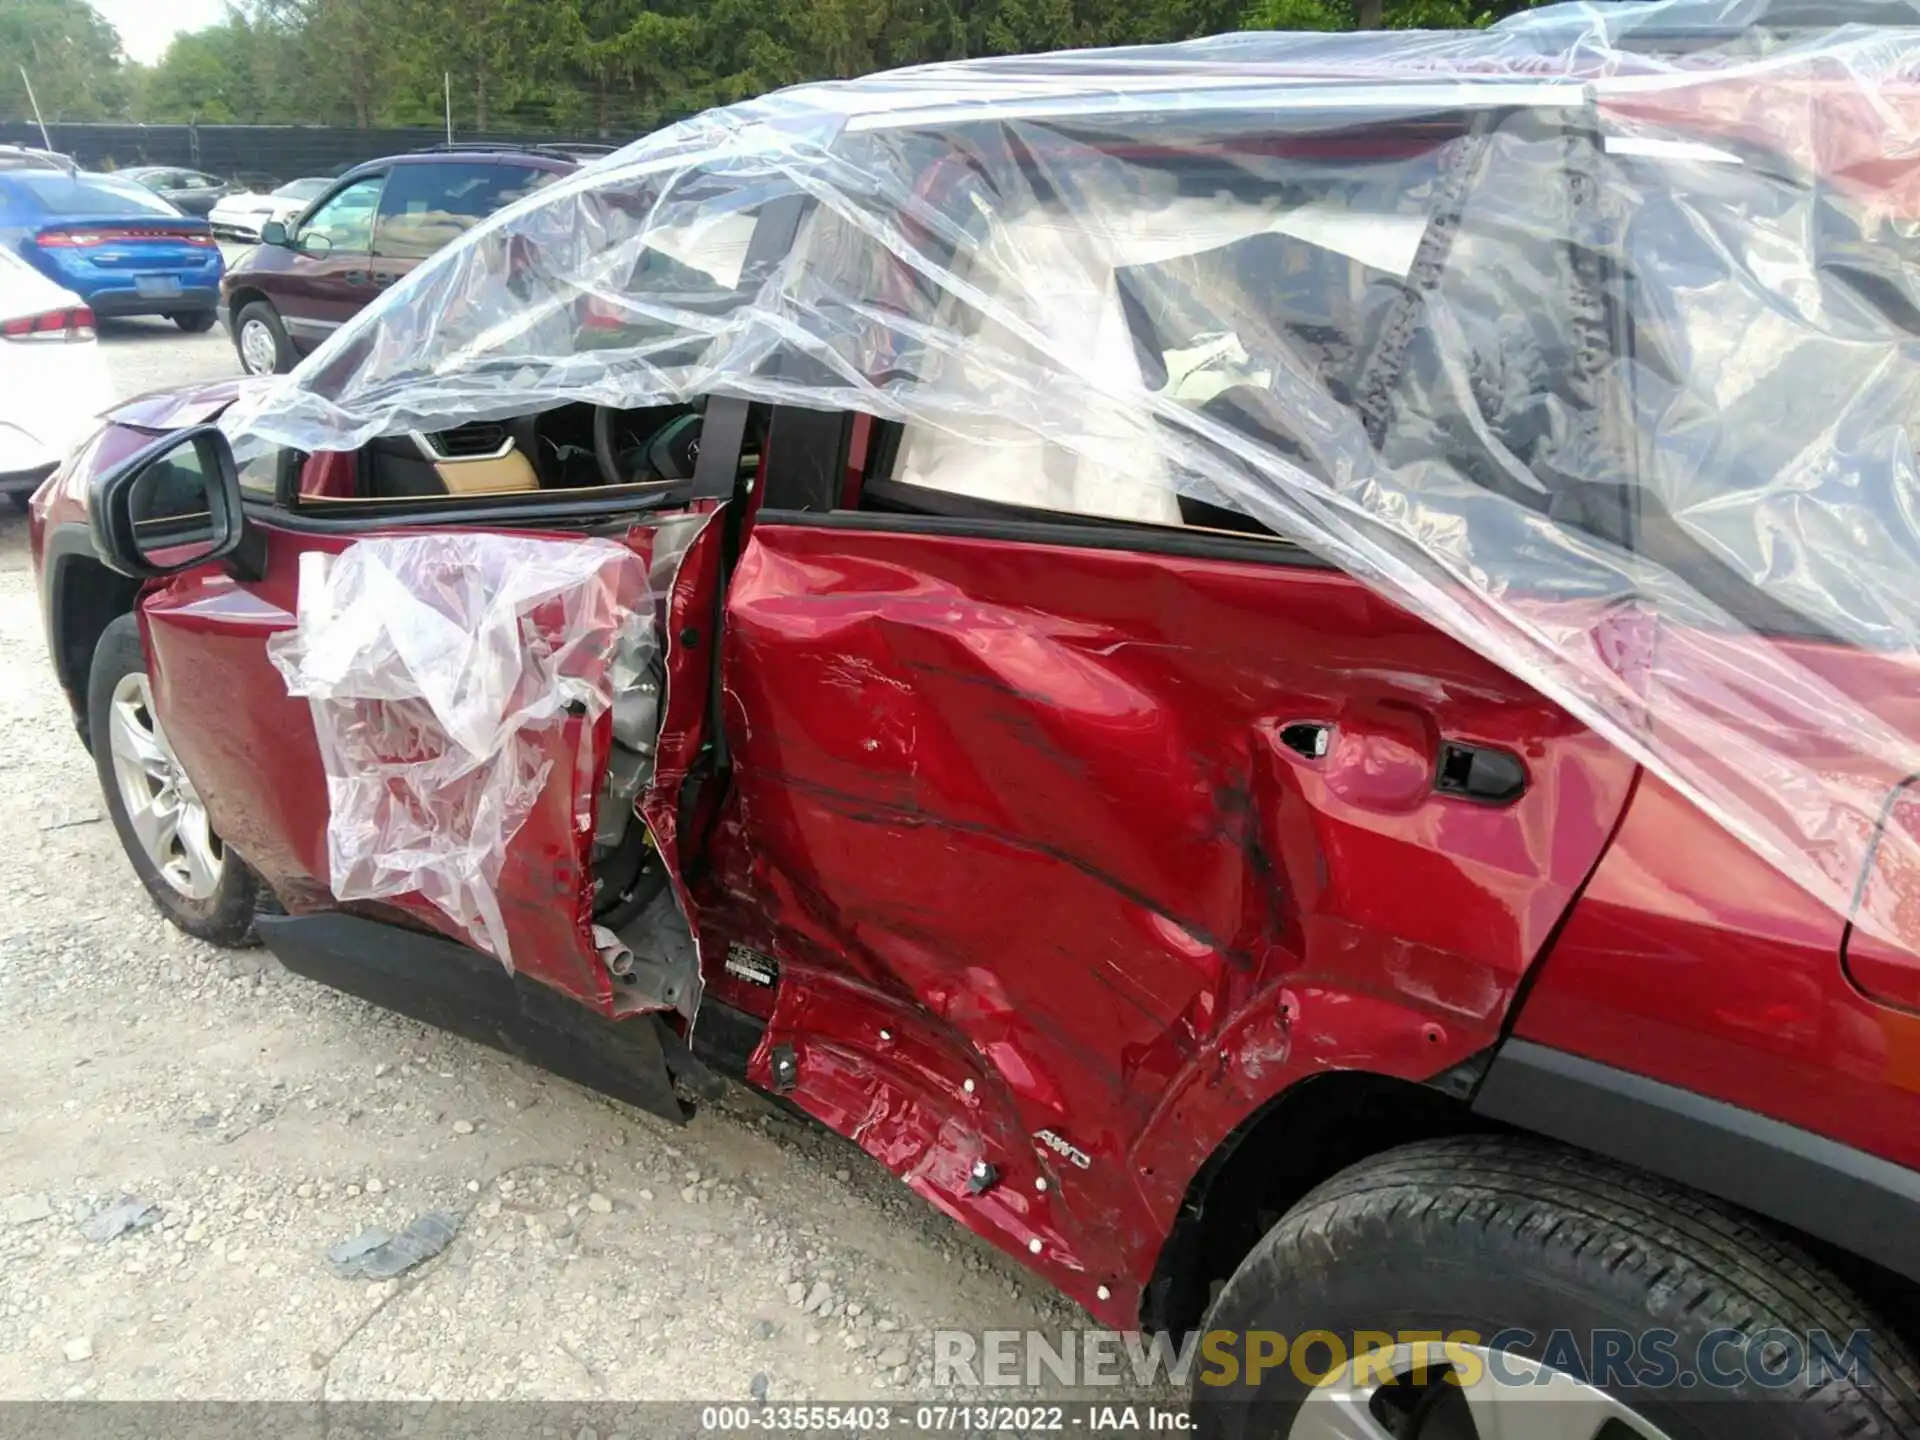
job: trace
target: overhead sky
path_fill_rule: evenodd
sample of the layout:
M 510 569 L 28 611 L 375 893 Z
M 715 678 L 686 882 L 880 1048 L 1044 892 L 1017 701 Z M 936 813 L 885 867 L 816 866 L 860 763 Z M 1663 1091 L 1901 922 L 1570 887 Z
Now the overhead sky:
M 226 0 L 93 0 L 95 8 L 118 30 L 126 55 L 136 62 L 150 64 L 157 60 L 178 31 L 198 29 L 218 22 L 225 16 Z

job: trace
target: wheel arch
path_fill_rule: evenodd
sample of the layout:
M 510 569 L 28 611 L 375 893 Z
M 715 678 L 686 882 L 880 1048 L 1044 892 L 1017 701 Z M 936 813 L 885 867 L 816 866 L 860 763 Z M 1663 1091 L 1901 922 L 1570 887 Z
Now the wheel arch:
M 99 637 L 115 619 L 134 610 L 142 587 L 139 581 L 114 572 L 97 558 L 86 525 L 66 523 L 50 528 L 44 544 L 43 601 L 50 654 L 57 678 L 74 715 L 76 728 L 84 743 L 90 743 L 87 704 L 88 679 Z
M 1797 1234 L 1818 1248 L 1891 1276 L 1902 1288 L 1920 1285 L 1920 1173 L 1822 1135 L 1732 1104 L 1527 1040 L 1508 1039 L 1493 1058 L 1472 1105 L 1475 1115 L 1629 1165 L 1739 1206 Z
M 1920 1344 L 1920 1175 L 1885 1160 L 1735 1106 L 1528 1042 L 1512 1039 L 1423 1084 L 1363 1070 L 1327 1071 L 1307 1077 L 1272 1098 L 1224 1139 L 1193 1178 L 1142 1298 L 1142 1326 L 1180 1335 L 1201 1325 L 1216 1291 L 1278 1218 L 1317 1186 L 1353 1164 L 1417 1141 L 1488 1132 L 1525 1134 L 1630 1167 L 1740 1207 L 1789 1235 L 1867 1295 L 1904 1335 Z
M 1361 1070 L 1330 1070 L 1308 1076 L 1272 1097 L 1224 1139 L 1192 1179 L 1141 1299 L 1142 1326 L 1177 1335 L 1198 1328 L 1217 1290 L 1277 1219 L 1316 1186 L 1354 1163 L 1411 1142 L 1496 1128 L 1475 1114 L 1466 1098 L 1480 1066 L 1476 1058 L 1426 1084 Z
M 228 313 L 236 321 L 241 310 L 251 303 L 261 302 L 272 305 L 272 300 L 266 292 L 256 287 L 248 286 L 235 287 L 228 298 Z

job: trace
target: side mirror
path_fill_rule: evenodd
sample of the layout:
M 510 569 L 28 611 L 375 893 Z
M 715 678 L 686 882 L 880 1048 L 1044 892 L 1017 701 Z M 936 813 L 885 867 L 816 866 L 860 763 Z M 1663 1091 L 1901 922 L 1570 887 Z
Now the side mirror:
M 260 241 L 264 244 L 285 247 L 291 243 L 286 223 L 277 219 L 269 219 L 261 226 Z
M 169 434 L 95 478 L 90 503 L 89 523 L 93 548 L 104 563 L 119 573 L 139 579 L 161 578 L 224 558 L 238 549 L 245 538 L 245 520 L 236 467 L 229 442 L 217 426 L 205 425 Z
M 315 258 L 324 258 L 331 252 L 332 244 L 330 236 L 323 232 L 301 233 L 295 248 L 302 254 Z

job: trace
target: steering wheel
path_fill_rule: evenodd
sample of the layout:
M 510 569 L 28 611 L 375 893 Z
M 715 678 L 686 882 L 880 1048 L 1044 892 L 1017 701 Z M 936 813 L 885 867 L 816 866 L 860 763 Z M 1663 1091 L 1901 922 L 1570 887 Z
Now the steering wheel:
M 659 410 L 628 411 L 596 404 L 593 415 L 593 445 L 597 467 L 603 483 L 610 485 L 650 484 L 671 485 L 691 481 L 698 458 L 702 416 L 696 412 L 683 412 L 661 424 L 657 423 Z M 644 415 L 649 423 L 644 431 L 634 427 L 633 420 Z

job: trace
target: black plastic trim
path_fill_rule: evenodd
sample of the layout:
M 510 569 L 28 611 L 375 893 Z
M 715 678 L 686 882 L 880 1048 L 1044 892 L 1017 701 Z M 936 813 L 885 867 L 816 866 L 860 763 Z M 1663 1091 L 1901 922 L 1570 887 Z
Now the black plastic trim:
M 710 995 L 702 999 L 690 1040 L 692 1053 L 717 1071 L 745 1084 L 751 1058 L 766 1033 L 767 1022 L 742 1010 L 719 1001 Z
M 139 584 L 108 569 L 95 550 L 88 524 L 68 520 L 49 527 L 42 536 L 40 606 L 50 662 L 73 714 L 76 730 L 85 744 L 89 742 L 86 696 L 92 652 L 78 658 L 78 672 L 71 672 L 64 657 L 65 644 L 74 621 L 65 611 L 65 574 L 76 561 L 84 561 L 98 567 L 99 573 L 89 591 L 97 596 L 104 586 L 123 587 L 127 603 L 123 609 L 108 602 L 115 615 L 131 610 L 139 595 Z
M 902 534 L 923 534 L 992 539 L 1047 545 L 1133 552 L 1331 570 L 1336 568 L 1312 553 L 1286 541 L 1199 534 L 1171 529 L 1097 522 L 954 516 L 867 511 L 838 511 L 826 514 L 787 510 L 761 510 L 756 524 Z
M 853 412 L 820 410 L 783 404 L 772 408 L 761 506 L 778 510 L 814 513 L 830 512 L 838 505 L 845 480 L 845 467 Z
M 0 473 L 0 495 L 31 495 L 58 467 L 57 461 L 18 471 Z
M 417 501 L 355 502 L 352 515 L 321 517 L 310 509 L 287 509 L 261 501 L 246 501 L 245 510 L 250 521 L 286 531 L 310 533 L 355 533 L 364 531 L 456 525 L 540 529 L 556 521 L 591 521 L 684 508 L 686 496 L 667 493 L 572 501 L 540 499 L 534 491 L 518 504 L 495 503 L 466 508 L 422 508 Z
M 1749 1209 L 1913 1280 L 1920 1281 L 1920 1174 L 1850 1146 L 1712 1098 L 1522 1039 L 1503 1044 L 1474 1100 L 1475 1113 L 1641 1168 Z
M 525 1059 L 559 1075 L 679 1124 L 689 1118 L 674 1085 L 673 1065 L 687 1048 L 656 1014 L 611 1020 L 521 973 L 511 973 L 496 959 L 451 940 L 341 912 L 302 916 L 257 915 L 254 923 L 263 943 L 287 969 L 405 1015 Z

